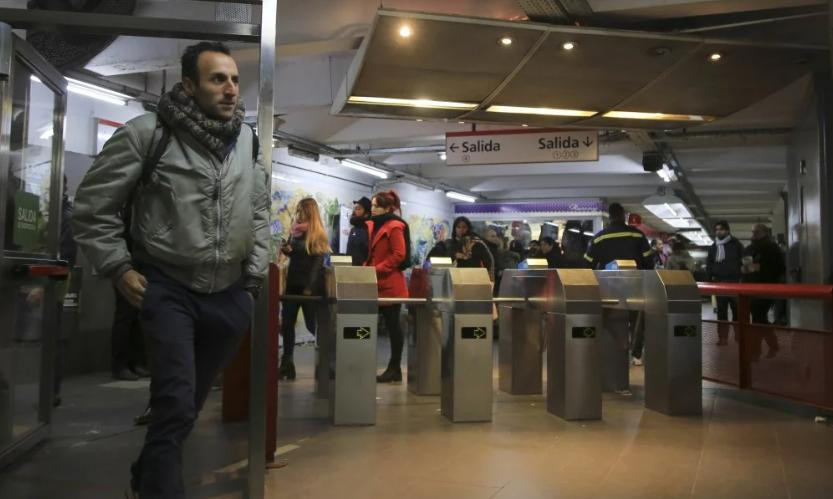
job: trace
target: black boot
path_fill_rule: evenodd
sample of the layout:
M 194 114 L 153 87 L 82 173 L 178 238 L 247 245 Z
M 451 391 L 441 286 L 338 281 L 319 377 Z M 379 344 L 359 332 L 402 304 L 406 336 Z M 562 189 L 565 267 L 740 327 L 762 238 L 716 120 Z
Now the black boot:
M 281 361 L 279 369 L 279 379 L 285 379 L 292 380 L 296 379 L 296 372 L 294 364 L 293 359 L 284 357 Z
M 381 374 L 376 377 L 378 383 L 400 383 L 402 380 L 402 374 L 401 369 L 398 365 L 394 366 L 389 365 L 385 371 Z

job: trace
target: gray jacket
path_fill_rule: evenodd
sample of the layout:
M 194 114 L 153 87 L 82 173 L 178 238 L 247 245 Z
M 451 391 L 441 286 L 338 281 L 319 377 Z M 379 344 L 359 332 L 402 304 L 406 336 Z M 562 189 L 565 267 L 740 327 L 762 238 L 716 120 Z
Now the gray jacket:
M 152 265 L 188 288 L 204 294 L 221 291 L 243 278 L 246 287 L 259 286 L 264 280 L 268 263 L 270 201 L 266 173 L 260 160 L 252 164 L 252 130 L 247 126 L 242 126 L 236 145 L 222 162 L 187 131 L 174 129 L 167 147 L 146 184 L 136 189 L 130 231 L 133 247 L 133 256 L 128 250 L 124 237 L 124 225 L 120 213 L 140 179 L 145 156 L 151 153 L 151 142 L 159 138 L 156 115 L 151 113 L 135 118 L 117 130 L 93 163 L 77 191 L 73 223 L 75 239 L 94 268 L 102 275 L 115 278 L 131 268 L 133 259 Z

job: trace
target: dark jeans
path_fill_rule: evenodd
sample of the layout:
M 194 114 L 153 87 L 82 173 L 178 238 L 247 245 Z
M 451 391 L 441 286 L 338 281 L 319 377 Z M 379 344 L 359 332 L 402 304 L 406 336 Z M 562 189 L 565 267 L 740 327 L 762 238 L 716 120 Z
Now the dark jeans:
M 757 360 L 760 356 L 761 352 L 761 339 L 765 342 L 769 350 L 768 355 L 773 356 L 779 348 L 777 338 L 774 331 L 767 326 L 766 328 L 754 328 L 749 339 L 751 347 L 751 354 L 752 358 Z M 753 324 L 762 324 L 769 325 L 768 313 L 776 301 L 769 299 L 750 299 L 750 310 Z
M 153 415 L 140 456 L 131 468 L 133 487 L 139 489 L 142 499 L 169 498 L 184 498 L 184 487 L 182 473 L 182 447 L 207 397 L 213 380 L 236 352 L 241 339 L 250 324 L 252 309 L 251 296 L 238 285 L 214 294 L 198 294 L 152 269 L 145 268 L 140 270 L 149 281 L 140 314 L 141 323 L 148 347 L 151 376 L 151 394 L 150 405 Z
M 111 333 L 111 346 L 112 362 L 111 367 L 114 373 L 125 368 L 131 368 L 145 364 L 145 348 L 139 318 L 139 311 L 131 305 L 114 286 L 115 298 L 115 308 Z
M 401 363 L 402 352 L 404 344 L 404 337 L 401 327 L 400 318 L 401 304 L 397 304 L 387 306 L 379 307 L 379 313 L 383 320 L 391 342 L 391 357 L 389 363 L 389 367 L 400 367 Z
M 281 333 L 283 344 L 283 358 L 293 359 L 295 343 L 295 326 L 299 309 L 303 311 L 305 324 L 310 333 L 316 335 L 316 315 L 317 305 L 313 303 L 308 303 L 290 302 L 286 301 L 281 303 Z M 301 295 L 304 289 L 294 289 L 288 288 L 285 294 L 292 295 Z
M 639 311 L 629 311 L 628 314 L 629 330 L 631 338 L 631 353 L 634 358 L 638 359 L 642 358 L 644 343 L 644 313 Z
M 730 308 L 732 312 L 732 320 L 736 322 L 739 321 L 737 299 L 726 296 L 716 296 L 717 308 L 717 319 L 720 321 L 728 321 L 728 312 Z M 718 334 L 719 342 L 725 344 L 728 339 L 730 326 L 726 324 L 718 324 Z

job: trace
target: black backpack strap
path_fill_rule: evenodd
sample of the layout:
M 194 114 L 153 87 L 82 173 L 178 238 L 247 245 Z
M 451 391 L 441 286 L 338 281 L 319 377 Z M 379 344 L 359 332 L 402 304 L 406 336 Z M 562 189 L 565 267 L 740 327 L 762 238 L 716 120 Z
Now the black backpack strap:
M 151 149 L 149 149 L 150 153 L 146 155 L 141 174 L 139 185 L 146 184 L 149 180 L 152 173 L 158 164 L 167 147 L 171 137 L 171 130 L 163 121 L 159 120 L 157 122 L 157 127 L 162 129 L 160 138 L 154 148 L 152 139 L 151 144 Z
M 257 161 L 257 157 L 260 149 L 259 142 L 259 138 L 251 124 L 247 124 L 251 130 L 252 134 L 252 157 L 253 165 Z

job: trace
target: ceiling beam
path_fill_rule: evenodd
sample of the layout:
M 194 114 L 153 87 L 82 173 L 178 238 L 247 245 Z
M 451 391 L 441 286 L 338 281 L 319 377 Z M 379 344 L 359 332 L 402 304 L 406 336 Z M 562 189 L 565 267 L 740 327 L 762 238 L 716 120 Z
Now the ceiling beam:
M 0 20 L 18 29 L 79 33 L 91 35 L 128 36 L 142 36 L 146 37 L 190 39 L 260 43 L 260 25 L 254 24 L 208 21 L 198 21 L 186 19 L 156 18 L 106 14 L 59 11 L 34 10 L 10 8 L 0 8 Z

